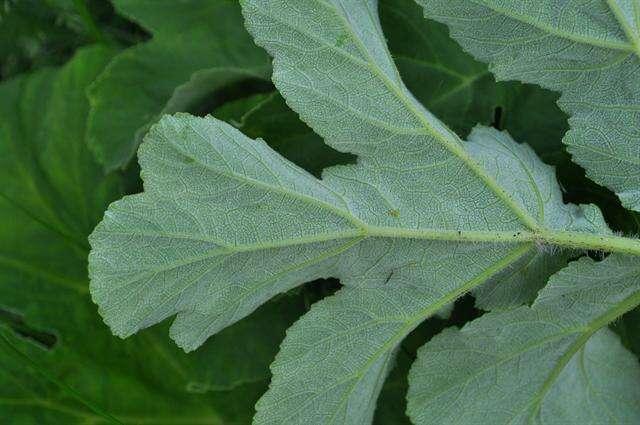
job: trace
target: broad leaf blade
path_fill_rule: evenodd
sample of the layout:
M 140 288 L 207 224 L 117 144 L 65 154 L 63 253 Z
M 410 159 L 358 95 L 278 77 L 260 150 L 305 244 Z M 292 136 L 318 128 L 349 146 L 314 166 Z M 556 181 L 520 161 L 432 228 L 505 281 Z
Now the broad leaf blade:
M 640 392 L 637 383 L 640 378 L 640 368 L 634 356 L 623 348 L 617 337 L 607 330 L 598 331 L 640 301 L 640 269 L 635 258 L 612 255 L 600 263 L 583 257 L 552 277 L 532 307 L 523 307 L 498 313 L 489 313 L 459 329 L 448 329 L 421 348 L 410 375 L 409 413 L 415 424 L 436 424 L 457 421 L 470 424 L 555 423 L 606 423 L 610 422 L 633 423 L 640 418 Z
M 478 128 L 470 142 L 463 142 L 408 93 L 387 51 L 373 2 L 308 1 L 284 2 L 261 0 L 242 3 L 250 32 L 274 57 L 274 81 L 291 107 L 333 148 L 358 155 L 358 164 L 326 169 L 320 181 L 272 152 L 262 140 L 251 140 L 228 125 L 211 118 L 165 117 L 153 128 L 139 152 L 146 192 L 114 203 L 91 238 L 90 270 L 93 294 L 107 322 L 119 335 L 128 335 L 176 313 L 171 336 L 186 350 L 196 349 L 209 336 L 245 316 L 273 296 L 307 280 L 333 275 L 349 288 L 326 303 L 328 310 L 315 309 L 285 339 L 272 387 L 260 404 L 259 423 L 329 423 L 334 420 L 365 424 L 372 417 L 375 399 L 395 348 L 409 331 L 466 291 L 512 271 L 522 258 L 536 251 L 541 235 L 574 230 L 608 233 L 597 208 L 565 205 L 551 169 L 541 164 L 529 148 L 517 144 L 507 135 L 490 129 Z M 304 342 L 306 325 L 329 329 L 334 325 L 326 320 L 342 315 L 341 299 L 356 311 L 392 324 L 366 336 L 358 333 L 357 319 L 347 315 L 346 332 L 358 339 L 369 337 L 383 343 L 375 350 L 352 344 L 338 346 L 333 357 L 332 339 L 317 348 Z M 382 295 L 395 286 L 400 297 L 411 288 L 424 291 L 407 310 L 386 308 L 384 299 L 359 297 L 365 290 Z M 291 397 L 310 409 L 291 412 L 273 407 Z M 306 364 L 309 378 L 288 372 L 292 356 Z M 329 375 L 315 369 L 322 357 L 333 364 Z M 334 394 L 329 388 L 351 382 Z M 291 390 L 305 386 L 304 395 Z
M 210 335 L 250 313 L 259 305 L 275 295 L 305 281 L 325 276 L 341 277 L 343 284 L 376 288 L 381 297 L 392 288 L 419 284 L 425 293 L 413 296 L 418 304 L 406 311 L 390 311 L 398 325 L 397 331 L 377 336 L 389 341 L 388 349 L 372 353 L 388 360 L 397 343 L 421 321 L 472 287 L 504 272 L 512 275 L 519 259 L 537 250 L 532 243 L 518 243 L 508 249 L 503 243 L 475 243 L 413 240 L 402 237 L 402 230 L 366 227 L 366 232 L 398 232 L 396 238 L 380 237 L 363 232 L 359 219 L 341 208 L 348 203 L 329 186 L 287 162 L 268 149 L 264 142 L 250 140 L 228 125 L 209 118 L 165 117 L 150 133 L 140 154 L 147 192 L 129 197 L 111 206 L 104 221 L 97 227 L 91 238 L 93 249 L 90 259 L 93 295 L 101 307 L 101 312 L 114 331 L 125 336 L 177 312 L 171 335 L 186 349 L 196 348 Z M 549 191 L 544 199 L 560 200 L 559 188 L 549 185 L 549 170 L 539 165 L 529 149 L 515 144 L 504 135 L 491 130 L 478 129 L 473 143 L 505 143 L 519 155 L 508 154 L 501 163 L 503 176 L 513 178 L 526 161 L 534 161 L 529 174 L 537 177 L 533 183 Z M 551 223 L 566 225 L 564 218 L 571 218 L 573 207 L 549 203 Z M 355 377 L 356 388 L 360 384 L 370 399 L 365 411 L 355 410 L 351 415 L 370 417 L 376 392 Z M 514 187 L 513 198 L 531 208 L 536 207 L 536 198 Z M 584 220 L 585 211 L 592 211 L 594 224 L 600 226 L 596 210 L 577 210 L 581 214 L 572 218 L 578 223 Z M 450 275 L 460 261 L 467 262 L 472 258 L 475 265 Z M 145 282 L 163 282 L 162 291 L 145 290 Z M 370 376 L 369 365 L 377 364 L 364 355 L 362 376 Z M 475 154 L 481 159 L 484 147 L 478 147 Z M 134 257 L 128 246 L 133 243 L 137 248 Z M 377 372 L 384 374 L 387 366 L 381 365 Z M 346 392 L 346 400 L 359 395 Z M 364 303 L 363 312 L 375 306 Z M 331 311 L 328 317 L 335 317 L 339 312 Z M 332 407 L 321 402 L 317 408 Z M 304 217 L 305 221 L 297 221 L 291 217 Z M 286 413 L 280 409 L 272 414 Z
M 640 141 L 640 31 L 638 21 L 640 6 L 636 0 L 600 0 L 592 2 L 568 1 L 552 1 L 540 2 L 512 0 L 507 1 L 489 0 L 419 0 L 427 16 L 447 24 L 453 36 L 474 56 L 491 64 L 492 71 L 501 79 L 518 79 L 563 92 L 559 105 L 571 115 L 571 131 L 563 138 L 575 161 L 586 169 L 589 177 L 615 191 L 625 207 L 640 212 L 640 155 L 637 146 Z
M 527 251 L 527 247 L 508 250 L 482 244 L 473 245 L 445 243 L 406 243 L 398 242 L 393 245 L 395 252 L 375 259 L 379 263 L 392 262 L 391 255 L 400 255 L 413 265 L 399 269 L 386 284 L 369 287 L 348 286 L 336 295 L 317 304 L 288 331 L 280 352 L 272 365 L 273 377 L 270 390 L 258 403 L 255 423 L 262 424 L 288 423 L 294 424 L 317 423 L 365 424 L 370 422 L 374 413 L 377 397 L 401 341 L 426 318 L 432 316 L 476 284 L 507 270 Z M 462 256 L 479 258 L 479 262 L 452 277 L 439 272 L 440 268 L 450 270 Z M 377 279 L 375 266 L 369 266 L 367 271 L 356 278 L 359 283 Z M 373 242 L 359 248 L 363 250 L 371 250 Z M 429 251 L 428 259 L 421 254 Z M 451 250 L 459 252 L 456 256 L 451 254 Z
M 281 158 L 263 142 L 251 140 L 229 125 L 210 119 L 181 115 L 164 118 L 151 130 L 139 153 L 145 181 L 145 193 L 128 197 L 112 205 L 105 218 L 91 236 L 90 272 L 93 296 L 107 322 L 116 334 L 126 336 L 179 312 L 171 332 L 179 345 L 188 350 L 195 349 L 214 333 L 250 313 L 268 299 L 305 281 L 326 277 L 334 258 L 361 239 L 355 219 L 343 210 L 344 200 L 308 173 Z M 144 283 L 156 279 L 164 282 L 161 291 L 144 291 Z M 133 243 L 140 248 L 135 257 L 124 247 Z M 304 225 L 298 221 L 294 217 L 304 218 Z M 213 296 L 227 292 L 227 296 Z

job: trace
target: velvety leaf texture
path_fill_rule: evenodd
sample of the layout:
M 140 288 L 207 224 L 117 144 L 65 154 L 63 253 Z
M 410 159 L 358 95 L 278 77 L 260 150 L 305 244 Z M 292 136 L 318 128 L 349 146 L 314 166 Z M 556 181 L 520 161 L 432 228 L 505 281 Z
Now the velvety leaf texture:
M 607 329 L 602 328 L 640 302 L 640 266 L 635 258 L 612 255 L 600 263 L 583 257 L 552 277 L 532 307 L 522 307 L 498 313 L 489 313 L 459 329 L 448 329 L 421 348 L 410 373 L 409 414 L 415 424 L 459 423 L 464 424 L 571 424 L 636 423 L 640 415 L 640 366 L 636 358 L 620 344 L 618 337 Z
M 567 248 L 614 247 L 623 251 L 632 243 L 611 236 L 596 207 L 564 204 L 552 169 L 542 163 L 528 146 L 516 144 L 508 134 L 478 126 L 465 143 L 427 110 L 407 90 L 387 50 L 377 15 L 377 2 L 248 0 L 242 3 L 247 26 L 257 42 L 274 57 L 274 82 L 291 108 L 333 148 L 359 156 L 357 164 L 328 168 L 320 180 L 273 152 L 264 141 L 249 139 L 234 127 L 210 117 L 166 116 L 151 129 L 139 151 L 145 191 L 113 203 L 91 236 L 90 272 L 92 295 L 109 327 L 123 337 L 175 315 L 170 334 L 187 352 L 200 346 L 208 337 L 248 315 L 267 300 L 306 281 L 329 276 L 339 278 L 344 286 L 337 294 L 319 302 L 289 330 L 274 364 L 270 389 L 258 403 L 255 424 L 370 423 L 376 400 L 401 340 L 420 323 L 470 290 L 484 284 L 504 284 L 525 294 L 512 296 L 505 304 L 528 300 L 560 266 L 545 260 L 554 244 Z M 534 262 L 537 270 L 524 286 L 512 283 Z
M 550 89 L 561 91 L 560 106 L 571 115 L 571 129 L 563 139 L 575 161 L 584 167 L 591 178 L 615 191 L 627 208 L 640 212 L 640 78 L 640 3 L 636 0 L 601 0 L 595 1 L 567 0 L 418 0 L 424 7 L 426 16 L 447 24 L 450 28 L 452 36 L 476 57 L 491 64 L 491 69 L 499 78 L 519 80 L 539 84 Z

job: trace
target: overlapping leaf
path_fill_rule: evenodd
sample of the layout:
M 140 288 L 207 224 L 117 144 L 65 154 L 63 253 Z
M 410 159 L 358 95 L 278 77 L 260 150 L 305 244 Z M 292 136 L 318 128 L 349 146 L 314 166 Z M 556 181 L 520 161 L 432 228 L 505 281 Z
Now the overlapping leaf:
M 636 0 L 561 1 L 503 0 L 420 0 L 427 16 L 447 24 L 451 29 L 451 34 L 470 52 L 479 59 L 491 63 L 491 70 L 501 79 L 514 79 L 535 83 L 563 93 L 559 103 L 571 116 L 571 131 L 563 138 L 575 161 L 584 167 L 591 178 L 615 191 L 625 206 L 636 211 L 640 210 L 640 90 L 640 3 Z
M 472 128 L 479 123 L 490 125 L 495 118 L 494 112 L 497 107 L 504 107 L 520 88 L 520 84 L 506 83 L 496 84 L 486 65 L 475 60 L 467 54 L 449 37 L 446 26 L 435 22 L 428 22 L 423 19 L 420 7 L 412 0 L 381 0 L 379 4 L 380 19 L 391 54 L 403 80 L 413 95 L 457 133 L 466 136 Z
M 197 106 L 204 100 L 215 103 L 216 94 L 222 88 L 240 80 L 268 77 L 269 67 L 262 52 L 254 47 L 245 34 L 235 6 L 222 1 L 156 2 L 152 4 L 121 0 L 114 3 L 121 13 L 144 26 L 154 34 L 152 41 L 133 47 L 120 55 L 92 89 L 93 110 L 89 132 L 93 148 L 107 168 L 123 165 L 131 157 L 143 135 L 161 113 L 189 110 Z M 391 50 L 408 85 L 419 99 L 444 118 L 455 131 L 465 134 L 478 122 L 488 124 L 492 121 L 494 108 L 510 103 L 519 89 L 516 85 L 494 84 L 485 66 L 465 54 L 449 39 L 443 26 L 434 23 L 426 24 L 419 16 L 419 7 L 411 0 L 381 2 L 383 25 L 388 32 Z
M 475 424 L 535 424 L 636 423 L 640 417 L 640 366 L 636 358 L 620 344 L 618 337 L 608 330 L 602 328 L 640 302 L 640 263 L 637 258 L 613 255 L 599 263 L 585 257 L 553 276 L 532 307 L 522 307 L 504 312 L 487 314 L 460 329 L 448 329 L 421 348 L 410 375 L 409 413 L 415 425 L 448 423 Z
M 318 303 L 290 329 L 274 365 L 271 388 L 258 405 L 257 423 L 367 423 L 372 417 L 376 399 L 399 343 L 414 327 L 470 289 L 488 281 L 518 274 L 523 263 L 538 252 L 538 243 L 583 247 L 609 242 L 608 232 L 596 208 L 565 205 L 551 169 L 541 163 L 528 147 L 514 143 L 506 134 L 479 127 L 465 143 L 418 103 L 403 84 L 384 43 L 374 2 L 306 1 L 293 2 L 244 1 L 244 11 L 250 32 L 274 57 L 274 81 L 292 108 L 333 148 L 358 155 L 358 164 L 326 169 L 321 181 L 277 155 L 262 140 L 251 140 L 232 127 L 214 119 L 180 115 L 164 118 L 152 128 L 139 152 L 146 192 L 113 203 L 91 238 L 90 272 L 93 296 L 112 331 L 124 337 L 176 314 L 170 335 L 187 351 L 198 347 L 206 338 L 245 316 L 273 296 L 307 280 L 328 276 L 339 277 L 345 287 L 336 295 Z
M 352 156 L 338 152 L 323 143 L 322 139 L 303 123 L 293 111 L 288 108 L 283 98 L 276 91 L 268 94 L 258 94 L 250 97 L 229 102 L 214 112 L 214 116 L 230 123 L 240 130 L 249 137 L 255 138 L 267 136 L 268 145 L 280 154 L 294 163 L 315 175 L 319 176 L 323 169 L 329 166 L 348 163 L 354 160 Z
M 637 284 L 637 259 L 612 256 L 599 264 L 585 258 L 556 275 L 531 309 L 527 307 L 488 315 L 466 326 L 460 331 L 449 330 L 424 347 L 412 373 L 409 410 L 415 423 L 439 423 L 455 420 L 464 423 L 575 423 L 636 422 L 639 416 L 637 384 L 640 374 L 636 360 L 608 330 L 596 331 L 639 303 Z M 455 38 L 474 55 L 492 64 L 492 69 L 500 78 L 516 78 L 562 91 L 560 105 L 572 115 L 572 129 L 564 139 L 575 159 L 586 168 L 589 176 L 617 191 L 625 207 L 638 210 L 637 149 L 638 133 L 639 75 L 637 22 L 640 4 L 632 1 L 572 2 L 451 1 L 423 0 L 426 15 L 449 25 Z

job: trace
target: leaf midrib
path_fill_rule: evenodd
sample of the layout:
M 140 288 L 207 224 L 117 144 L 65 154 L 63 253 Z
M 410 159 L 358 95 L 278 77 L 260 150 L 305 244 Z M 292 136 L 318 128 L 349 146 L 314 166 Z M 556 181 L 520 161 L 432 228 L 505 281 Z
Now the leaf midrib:
M 632 52 L 640 57 L 640 51 L 633 43 L 629 43 L 606 41 L 571 33 L 535 20 L 525 15 L 522 15 L 498 6 L 486 4 L 483 0 L 467 0 L 472 3 L 484 7 L 509 18 L 528 25 L 551 35 L 578 43 L 590 45 L 595 47 Z M 611 0 L 605 0 L 609 3 Z M 620 20 L 616 15 L 616 19 Z
M 353 380 L 353 384 L 344 393 L 341 397 L 341 404 L 335 408 L 332 416 L 326 424 L 333 424 L 337 415 L 348 401 L 349 397 L 366 371 L 382 356 L 386 354 L 395 346 L 410 332 L 424 320 L 443 308 L 465 293 L 483 283 L 496 274 L 506 269 L 515 263 L 532 249 L 530 244 L 514 249 L 498 261 L 468 281 L 463 285 L 449 292 L 440 298 L 438 302 L 431 304 L 417 313 L 403 318 L 404 324 L 386 343 L 379 347 L 367 361 L 353 374 L 337 383 L 332 383 L 329 388 L 323 388 L 324 392 L 328 391 L 334 387 Z M 299 413 L 299 409 L 289 416 Z M 317 394 L 319 397 L 322 393 Z
M 447 386 L 439 389 L 436 393 L 430 394 L 422 397 L 426 406 L 430 405 L 439 397 L 454 389 L 465 386 L 474 379 L 492 369 L 496 369 L 501 366 L 530 351 L 555 342 L 560 339 L 564 338 L 577 333 L 579 329 L 570 328 L 524 346 L 493 363 L 474 369 L 473 373 L 468 376 L 463 380 L 454 382 Z M 469 349 L 464 351 L 481 353 L 481 350 L 473 350 Z M 416 402 L 421 401 L 416 393 L 415 398 Z M 452 350 L 439 350 L 437 353 L 444 352 Z
M 407 97 L 405 93 L 378 67 L 357 35 L 353 32 L 350 23 L 340 11 L 334 5 L 322 0 L 316 0 L 317 3 L 333 13 L 342 24 L 343 29 L 349 34 L 351 39 L 362 55 L 366 58 L 368 62 L 363 62 L 344 51 L 326 42 L 301 28 L 296 27 L 280 18 L 262 11 L 264 15 L 284 26 L 303 34 L 328 49 L 341 55 L 353 63 L 364 66 L 377 76 L 380 80 L 405 107 L 407 111 L 417 119 L 427 132 L 446 149 L 461 160 L 464 166 L 479 178 L 491 192 L 509 208 L 522 223 L 531 229 L 539 229 L 540 225 L 528 212 L 519 206 L 497 183 L 466 151 L 461 140 L 451 132 L 450 138 L 434 129 L 422 112 L 417 109 L 413 100 Z M 387 43 L 382 43 L 385 47 Z
M 284 239 L 258 243 L 220 247 L 210 251 L 222 254 L 230 254 L 280 248 L 352 238 L 389 238 L 470 243 L 487 243 L 516 244 L 530 242 L 559 246 L 565 248 L 599 250 L 609 252 L 617 252 L 640 256 L 640 241 L 624 237 L 593 234 L 584 232 L 557 231 L 553 230 L 541 232 L 521 231 L 517 230 L 509 231 L 478 231 L 456 230 L 420 229 L 411 229 L 388 227 L 367 226 L 364 230 L 347 230 L 340 232 L 323 233 L 304 237 Z M 166 238 L 178 238 L 202 242 L 219 243 L 220 240 L 191 234 L 166 232 L 162 233 L 124 232 L 100 231 L 101 234 Z M 208 257 L 197 257 L 200 260 Z
M 466 282 L 466 284 L 448 293 L 437 302 L 430 305 L 415 315 L 408 317 L 404 326 L 386 343 L 380 347 L 368 361 L 357 372 L 352 378 L 356 378 L 351 388 L 346 394 L 348 395 L 352 393 L 359 380 L 375 361 L 393 347 L 400 343 L 406 336 L 410 332 L 422 322 L 465 293 L 483 283 L 493 276 L 506 269 L 515 263 L 531 250 L 530 246 L 526 245 L 513 250 L 500 260 L 495 263 L 473 278 Z M 348 401 L 348 397 L 344 395 L 340 407 L 336 409 L 330 423 L 333 423 L 333 419 L 342 406 Z
M 539 411 L 545 396 L 552 387 L 556 380 L 569 362 L 573 357 L 588 341 L 595 333 L 616 319 L 640 304 L 640 291 L 637 291 L 618 303 L 617 303 L 600 316 L 593 320 L 582 330 L 583 334 L 574 342 L 558 361 L 558 363 L 549 375 L 542 386 L 533 399 L 535 406 L 529 419 L 532 423 L 534 415 Z M 631 274 L 639 274 L 637 270 Z
M 318 0 L 321 5 L 331 6 L 361 53 L 368 59 L 371 69 L 397 98 L 404 104 L 407 109 L 439 143 L 462 161 L 464 165 L 484 183 L 490 191 L 494 193 L 526 226 L 533 230 L 540 227 L 539 223 L 525 210 L 519 206 L 475 160 L 466 152 L 461 141 L 453 133 L 449 135 L 455 136 L 453 140 L 438 132 L 434 129 L 421 111 L 417 110 L 413 101 L 381 71 L 360 39 L 353 31 L 349 23 L 336 7 L 327 3 L 323 0 Z M 387 44 L 383 37 L 381 44 L 387 49 Z M 394 68 L 397 74 L 397 69 L 394 64 Z
M 223 240 L 214 238 L 177 232 L 147 233 L 141 231 L 122 233 L 129 236 L 135 235 L 150 237 L 171 237 L 212 243 L 219 246 L 215 253 L 228 254 L 278 248 L 350 238 L 373 238 L 377 237 L 415 239 L 462 242 L 512 243 L 535 242 L 572 248 L 591 249 L 640 255 L 640 241 L 619 236 L 590 234 L 585 232 L 570 232 L 544 228 L 532 231 L 516 228 L 512 230 L 480 230 L 410 229 L 398 227 L 373 226 L 352 215 L 349 211 L 324 200 L 275 185 L 232 171 L 225 171 L 203 162 L 200 158 L 185 151 L 173 141 L 169 141 L 170 145 L 179 154 L 189 158 L 202 167 L 214 173 L 305 202 L 312 204 L 344 219 L 355 227 L 348 229 L 311 235 L 243 245 L 233 245 Z M 332 188 L 326 186 L 322 180 L 315 180 L 316 184 L 331 193 L 335 193 Z M 184 259 L 180 264 L 189 263 L 191 259 Z M 206 257 L 198 256 L 194 261 L 205 259 Z M 118 232 L 104 232 L 110 234 L 118 234 Z

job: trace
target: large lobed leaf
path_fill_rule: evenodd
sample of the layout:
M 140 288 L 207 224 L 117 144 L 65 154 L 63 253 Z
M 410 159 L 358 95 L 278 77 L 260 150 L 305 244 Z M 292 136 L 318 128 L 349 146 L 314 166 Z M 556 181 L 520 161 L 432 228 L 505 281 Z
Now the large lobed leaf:
M 476 57 L 491 64 L 491 69 L 500 79 L 515 79 L 538 84 L 551 89 L 561 91 L 560 106 L 571 115 L 570 123 L 571 127 L 564 140 L 575 161 L 584 167 L 591 178 L 615 191 L 627 208 L 640 212 L 640 87 L 640 3 L 636 0 L 600 0 L 587 2 L 578 0 L 418 0 L 424 7 L 426 16 L 447 24 L 450 28 L 452 36 Z
M 358 155 L 358 164 L 328 168 L 321 181 L 276 154 L 261 140 L 250 140 L 236 129 L 212 118 L 197 118 L 182 114 L 164 117 L 147 136 L 139 152 L 146 192 L 113 203 L 91 237 L 90 273 L 92 294 L 106 322 L 117 335 L 126 336 L 176 314 L 170 333 L 180 346 L 192 351 L 213 334 L 251 313 L 270 298 L 306 281 L 327 276 L 339 277 L 345 286 L 338 294 L 318 303 L 290 329 L 273 367 L 271 388 L 258 405 L 256 423 L 368 423 L 373 414 L 377 396 L 401 340 L 421 322 L 469 290 L 484 283 L 516 277 L 530 260 L 552 254 L 539 251 L 538 244 L 566 242 L 571 247 L 580 245 L 566 238 L 569 231 L 578 231 L 582 241 L 601 241 L 585 232 L 609 234 L 596 207 L 565 205 L 551 168 L 542 164 L 529 147 L 517 144 L 506 134 L 480 127 L 464 142 L 429 112 L 406 89 L 386 49 L 374 1 L 348 2 L 255 0 L 242 3 L 249 30 L 274 57 L 274 81 L 291 107 L 333 148 Z M 542 267 L 533 283 L 537 288 L 555 269 Z
M 337 201 L 330 188 L 268 150 L 263 142 L 248 139 L 221 121 L 184 116 L 166 117 L 154 127 L 140 153 L 147 191 L 115 203 L 92 236 L 91 272 L 93 294 L 112 330 L 125 336 L 177 312 L 178 316 L 172 327 L 172 335 L 183 348 L 194 349 L 212 334 L 248 314 L 271 297 L 305 281 L 327 276 L 338 276 L 347 287 L 337 295 L 313 307 L 311 313 L 292 327 L 274 366 L 274 389 L 283 376 L 288 380 L 280 387 L 307 399 L 307 393 L 294 390 L 318 387 L 319 394 L 336 397 L 334 405 L 328 399 L 316 406 L 344 416 L 341 408 L 351 406 L 344 398 L 357 397 L 373 402 L 380 384 L 390 364 L 395 347 L 415 326 L 469 289 L 498 275 L 516 276 L 532 256 L 540 255 L 532 242 L 520 242 L 509 248 L 505 240 L 481 243 L 405 239 L 402 228 L 365 227 L 363 231 L 350 224 L 357 219 L 321 198 Z M 584 225 L 586 221 L 561 203 L 559 189 L 550 184 L 551 170 L 541 164 L 528 148 L 516 145 L 504 135 L 488 129 L 477 129 L 472 138 L 478 159 L 491 144 L 502 143 L 519 153 L 507 152 L 500 165 L 505 176 L 522 173 L 512 190 L 526 206 L 547 210 L 547 220 L 565 225 L 574 220 Z M 276 411 L 313 414 L 299 399 L 290 399 L 290 409 L 280 406 Z M 539 206 L 526 190 L 532 174 L 546 204 Z M 297 369 L 288 359 L 300 357 L 286 343 L 298 339 L 292 346 L 307 352 Z M 145 291 L 144 282 L 162 282 L 161 291 Z M 371 404 L 356 409 L 356 418 L 373 413 Z M 426 238 L 445 238 L 449 236 L 445 228 L 439 232 L 428 231 Z M 453 273 L 460 261 L 474 265 Z M 505 233 L 498 231 L 488 237 L 500 238 Z M 134 251 L 122 247 L 132 244 L 139 247 Z M 307 221 L 297 222 L 294 217 L 305 217 Z M 317 233 L 297 236 L 301 231 Z M 343 380 L 340 392 L 334 387 Z M 332 368 L 327 355 L 336 363 Z

